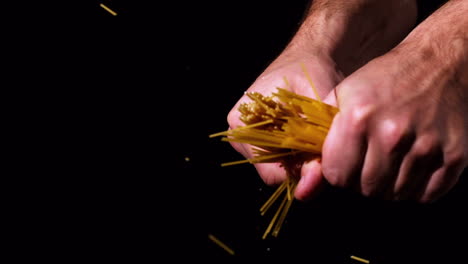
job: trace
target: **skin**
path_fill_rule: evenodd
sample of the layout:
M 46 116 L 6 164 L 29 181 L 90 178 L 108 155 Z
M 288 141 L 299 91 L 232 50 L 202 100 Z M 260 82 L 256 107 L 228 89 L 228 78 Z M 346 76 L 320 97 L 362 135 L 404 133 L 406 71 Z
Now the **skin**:
M 335 118 L 324 145 L 322 159 L 305 162 L 301 169 L 301 179 L 295 193 L 296 199 L 307 200 L 314 196 L 324 182 L 340 187 L 353 189 L 365 195 L 394 200 L 413 200 L 421 202 L 432 202 L 444 195 L 454 186 L 468 162 L 468 49 L 468 0 L 454 0 L 450 1 L 416 27 L 417 13 L 416 1 L 340 0 L 324 0 L 313 2 L 301 26 L 290 43 L 278 57 L 247 90 L 268 94 L 278 86 L 284 86 L 283 76 L 288 76 L 293 91 L 310 97 L 315 97 L 298 64 L 304 62 L 321 96 L 328 103 L 339 107 L 340 111 Z M 285 178 L 284 169 L 277 164 L 256 164 L 257 172 L 267 184 L 277 184 Z M 243 125 L 238 118 L 237 106 L 248 99 L 243 96 L 227 116 L 231 128 Z M 252 156 L 249 145 L 233 143 L 233 147 L 247 158 Z

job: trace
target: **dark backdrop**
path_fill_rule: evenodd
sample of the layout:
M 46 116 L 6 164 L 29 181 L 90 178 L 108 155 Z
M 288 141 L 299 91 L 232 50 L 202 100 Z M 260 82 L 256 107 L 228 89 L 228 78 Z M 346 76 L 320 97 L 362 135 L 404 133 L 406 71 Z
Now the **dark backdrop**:
M 353 263 L 349 256 L 354 255 L 369 259 L 373 263 L 422 263 L 437 260 L 447 263 L 464 256 L 466 230 L 466 178 L 441 201 L 431 205 L 386 202 L 363 198 L 358 195 L 329 187 L 318 197 L 309 203 L 295 202 L 278 238 L 260 239 L 270 219 L 259 216 L 259 208 L 275 189 L 264 185 L 250 165 L 219 167 L 222 162 L 242 159 L 227 143 L 208 138 L 209 134 L 227 129 L 226 115 L 237 100 L 261 72 L 282 50 L 297 28 L 307 1 L 282 1 L 216 2 L 174 1 L 170 3 L 108 0 L 104 1 L 84 1 L 46 8 L 48 12 L 40 13 L 33 11 L 36 23 L 30 23 L 23 44 L 28 47 L 23 66 L 29 70 L 29 77 L 57 107 L 50 109 L 51 123 L 61 129 L 52 136 L 62 142 L 54 164 L 61 180 L 52 182 L 55 195 L 48 198 L 49 209 L 40 212 L 51 232 L 44 231 L 41 227 L 30 229 L 42 235 L 33 237 L 37 244 L 43 244 L 41 237 L 53 238 L 45 249 L 37 250 L 37 256 L 67 260 L 137 260 L 158 261 L 166 254 L 173 258 L 219 262 L 240 259 L 278 259 L 305 260 L 310 263 Z M 233 257 L 207 238 L 211 233 L 237 252 Z M 119 14 L 115 17 L 100 7 L 102 2 Z

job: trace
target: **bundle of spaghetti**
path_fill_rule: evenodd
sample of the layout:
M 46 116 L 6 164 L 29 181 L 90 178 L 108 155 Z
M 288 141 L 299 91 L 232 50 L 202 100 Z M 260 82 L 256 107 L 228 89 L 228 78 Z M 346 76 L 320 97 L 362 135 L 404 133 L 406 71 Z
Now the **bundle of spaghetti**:
M 241 113 L 240 120 L 246 125 L 211 135 L 210 137 L 222 136 L 222 140 L 248 144 L 252 146 L 253 157 L 245 160 L 223 163 L 222 166 L 234 165 L 244 163 L 279 163 L 285 168 L 287 177 L 260 209 L 261 216 L 265 214 L 280 197 L 284 196 L 278 208 L 264 234 L 263 239 L 270 233 L 276 237 L 285 219 L 294 198 L 294 191 L 300 176 L 291 169 L 296 164 L 301 164 L 306 160 L 320 158 L 323 143 L 327 134 L 334 116 L 339 111 L 336 107 L 323 103 L 309 78 L 308 79 L 318 99 L 314 99 L 300 95 L 282 88 L 277 87 L 275 92 L 268 96 L 255 92 L 246 93 L 252 102 L 241 104 L 237 110 Z

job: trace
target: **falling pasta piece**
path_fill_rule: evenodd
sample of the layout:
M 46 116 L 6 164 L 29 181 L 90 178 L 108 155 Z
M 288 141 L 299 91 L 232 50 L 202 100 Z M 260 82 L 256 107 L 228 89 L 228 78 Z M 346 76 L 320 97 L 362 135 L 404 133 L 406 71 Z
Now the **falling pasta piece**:
M 248 159 L 223 163 L 222 166 L 235 165 L 245 163 L 279 163 L 286 170 L 287 178 L 260 209 L 261 216 L 265 214 L 282 195 L 284 196 L 265 232 L 263 238 L 267 237 L 270 233 L 276 238 L 294 199 L 293 194 L 300 176 L 290 168 L 307 160 L 311 160 L 320 158 L 324 141 L 334 117 L 339 112 L 338 108 L 324 103 L 320 100 L 317 90 L 303 64 L 301 64 L 302 69 L 318 100 L 297 94 L 277 86 L 276 92 L 268 96 L 255 92 L 246 93 L 252 102 L 241 104 L 237 110 L 241 113 L 240 120 L 246 125 L 210 135 L 210 137 L 222 136 L 222 141 L 250 144 L 253 148 L 254 157 Z M 284 78 L 285 84 L 289 87 L 289 82 Z
M 100 6 L 108 12 L 114 16 L 117 16 L 117 13 L 105 5 L 101 3 Z
M 370 261 L 362 258 L 351 255 L 350 258 L 356 260 L 367 264 L 371 262 Z
M 217 238 L 214 235 L 210 234 L 208 236 L 210 240 L 211 240 L 216 244 L 222 248 L 226 251 L 231 255 L 235 255 L 235 252 L 225 244 L 222 242 Z

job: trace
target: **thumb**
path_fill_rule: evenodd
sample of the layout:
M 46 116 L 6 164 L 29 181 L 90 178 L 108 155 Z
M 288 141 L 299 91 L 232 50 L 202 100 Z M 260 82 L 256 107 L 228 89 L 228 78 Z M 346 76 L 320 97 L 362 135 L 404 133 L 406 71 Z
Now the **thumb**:
M 296 188 L 295 193 L 295 197 L 299 200 L 305 201 L 309 200 L 317 195 L 323 187 L 325 183 L 325 181 L 322 175 L 321 168 L 321 164 L 319 159 L 315 159 L 304 163 L 301 170 L 301 178 Z
M 301 178 L 296 188 L 295 193 L 295 197 L 299 200 L 303 200 L 303 201 L 312 199 L 315 196 L 324 188 L 326 181 L 322 173 L 322 165 L 320 159 L 316 159 L 304 163 L 301 169 Z M 333 106 L 338 107 L 337 99 L 336 94 L 336 87 L 327 95 L 323 101 L 325 103 Z

